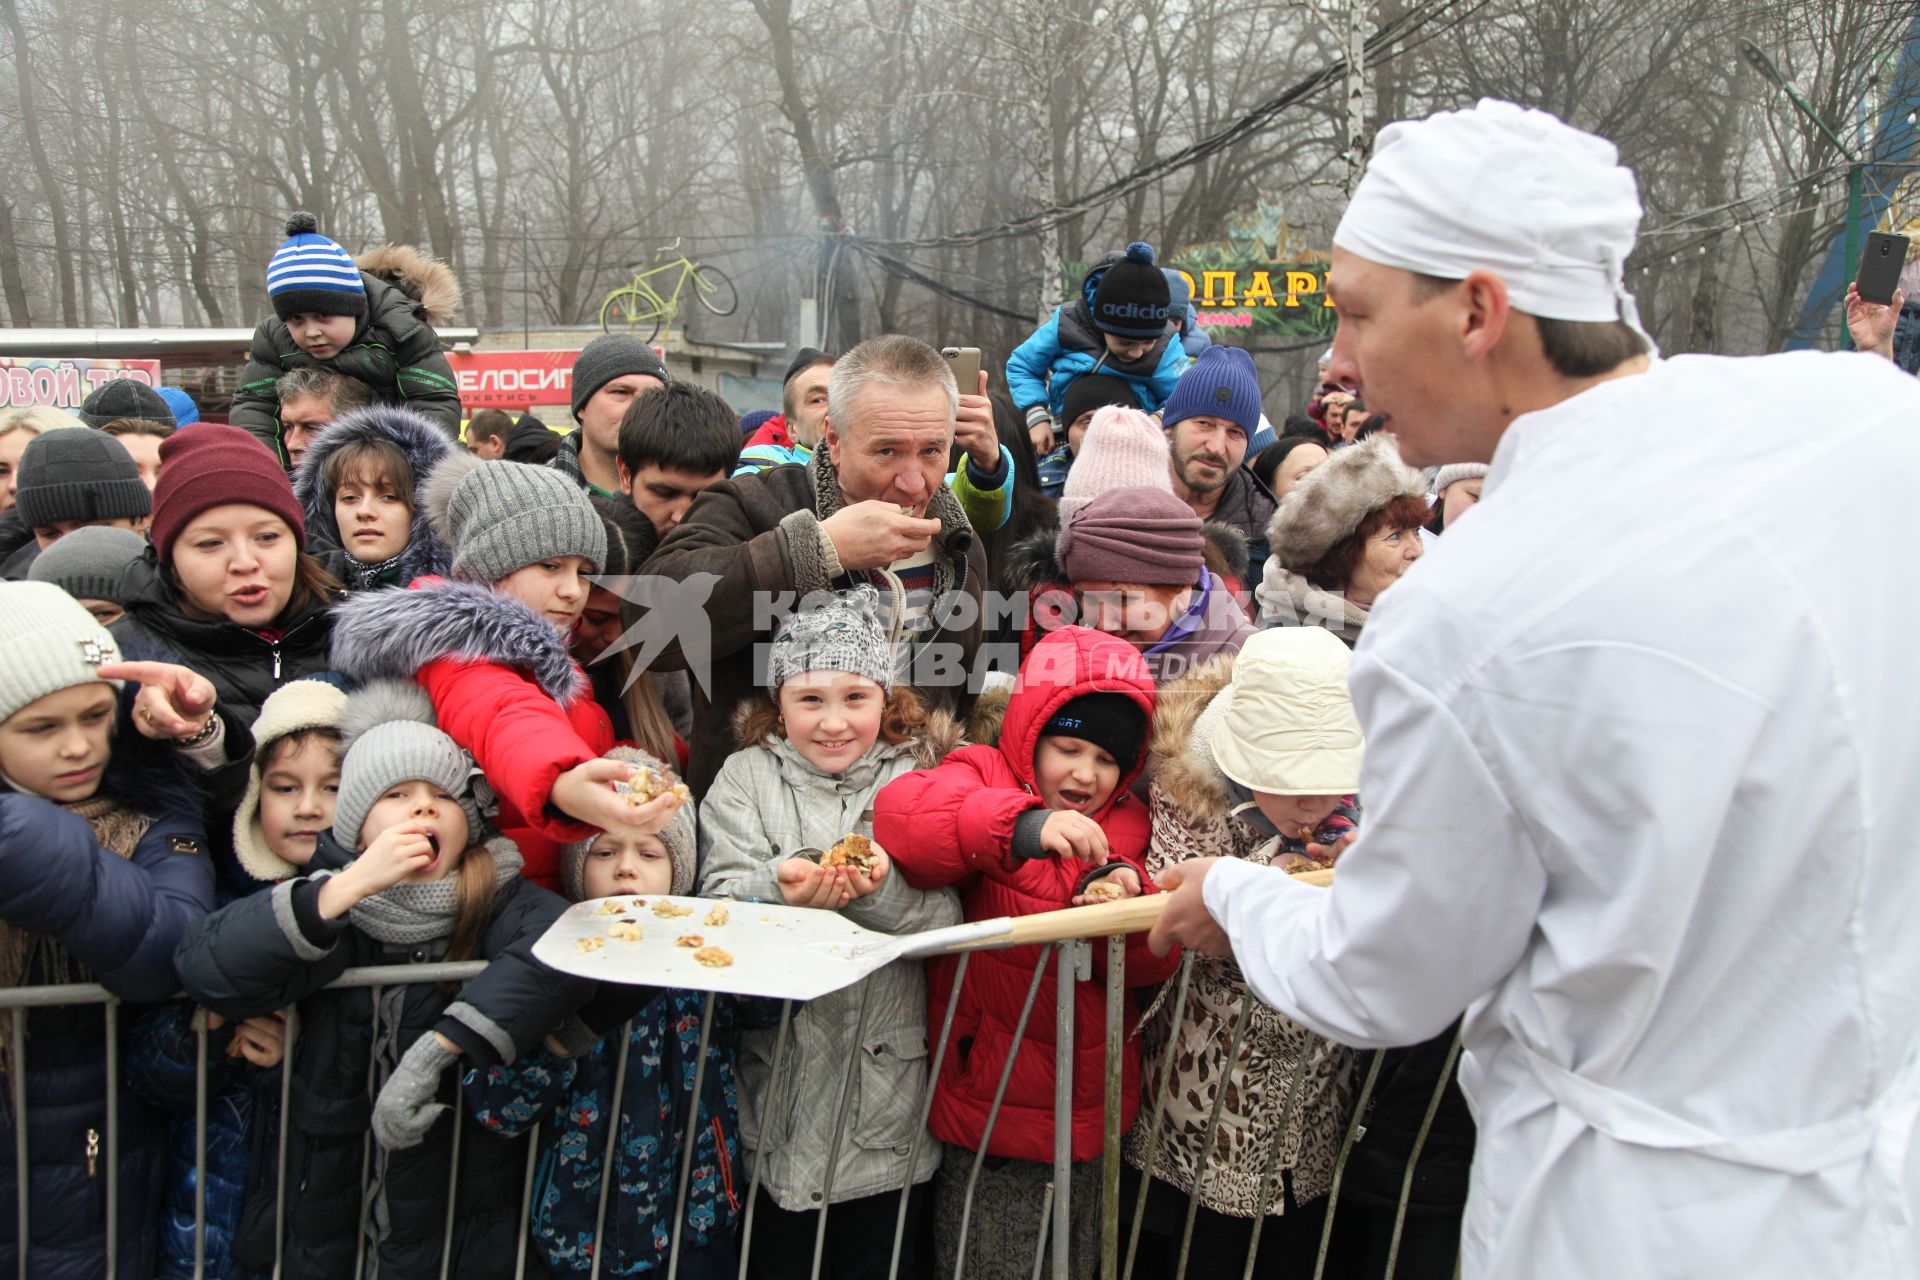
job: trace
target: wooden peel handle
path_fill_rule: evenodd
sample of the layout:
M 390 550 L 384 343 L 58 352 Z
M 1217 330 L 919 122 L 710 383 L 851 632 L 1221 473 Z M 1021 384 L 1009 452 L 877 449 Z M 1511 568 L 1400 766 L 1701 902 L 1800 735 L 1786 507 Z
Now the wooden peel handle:
M 1008 931 L 991 939 L 946 948 L 949 952 L 1057 942 L 1068 939 L 1100 937 L 1149 931 L 1159 919 L 1169 895 L 1160 893 L 1132 898 L 1011 918 Z M 1332 867 L 1296 874 L 1291 878 L 1320 888 L 1331 884 L 1334 874 Z

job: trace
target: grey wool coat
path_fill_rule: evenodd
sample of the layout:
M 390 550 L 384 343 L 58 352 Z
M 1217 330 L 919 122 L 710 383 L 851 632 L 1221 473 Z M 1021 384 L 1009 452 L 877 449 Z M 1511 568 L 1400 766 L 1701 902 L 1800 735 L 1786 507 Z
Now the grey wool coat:
M 742 1031 L 738 1062 L 740 1129 L 747 1157 L 777 1205 L 794 1212 L 890 1191 L 930 1179 L 939 1163 L 939 1144 L 926 1135 L 919 1121 L 929 1067 L 926 985 L 920 962 L 896 962 L 845 989 L 795 1007 L 780 1080 L 771 1075 L 777 1029 Z M 774 867 L 801 848 L 827 849 L 851 832 L 871 836 L 873 799 L 884 784 L 901 774 L 930 764 L 959 738 L 951 720 L 936 712 L 926 737 L 900 746 L 877 742 L 853 768 L 840 775 L 823 774 L 781 738 L 746 747 L 729 757 L 699 807 L 700 894 L 781 902 Z M 896 871 L 872 894 L 841 909 L 850 920 L 885 933 L 914 932 L 958 924 L 963 914 L 952 890 L 914 890 Z M 850 1064 L 855 1072 L 830 1198 L 825 1187 L 838 1100 Z M 917 1129 L 922 1130 L 912 1169 L 906 1162 Z M 855 1042 L 864 1001 L 866 1032 Z

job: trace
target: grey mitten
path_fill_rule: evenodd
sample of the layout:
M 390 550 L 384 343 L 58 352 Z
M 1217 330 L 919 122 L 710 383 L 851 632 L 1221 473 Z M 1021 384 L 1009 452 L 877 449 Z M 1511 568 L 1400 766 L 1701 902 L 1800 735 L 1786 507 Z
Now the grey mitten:
M 394 1072 L 380 1091 L 372 1116 L 372 1126 L 377 1142 L 389 1150 L 412 1148 L 422 1141 L 441 1113 L 449 1109 L 446 1105 L 433 1102 L 442 1074 L 458 1055 L 446 1049 L 432 1032 L 419 1037 L 402 1057 Z

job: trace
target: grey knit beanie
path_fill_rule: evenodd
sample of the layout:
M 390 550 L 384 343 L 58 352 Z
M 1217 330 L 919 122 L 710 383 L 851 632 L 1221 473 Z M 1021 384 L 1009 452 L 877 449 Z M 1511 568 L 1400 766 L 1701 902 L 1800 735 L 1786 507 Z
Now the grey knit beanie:
M 1445 490 L 1453 484 L 1465 480 L 1483 478 L 1490 472 L 1490 465 L 1482 463 L 1456 463 L 1440 467 L 1435 474 L 1432 484 L 1432 491 L 1436 496 L 1444 494 Z
M 894 654 L 878 615 L 878 593 L 872 586 L 862 585 L 847 591 L 824 596 L 819 604 L 812 596 L 783 621 L 771 646 L 767 688 L 775 690 L 797 674 L 810 671 L 839 671 L 869 678 L 890 693 L 895 677 Z
M 694 887 L 697 853 L 694 803 L 684 801 L 675 811 L 670 821 L 657 834 L 668 849 L 671 868 L 670 894 L 678 896 L 690 894 Z M 560 855 L 560 876 L 564 896 L 575 902 L 585 899 L 584 871 L 589 851 L 597 836 L 563 846 Z M 605 753 L 607 758 L 650 769 L 672 780 L 678 780 L 672 769 L 650 754 L 634 747 L 616 747 Z
M 440 787 L 458 800 L 469 821 L 468 843 L 477 843 L 482 837 L 482 818 L 469 790 L 473 761 L 453 740 L 437 728 L 415 720 L 398 720 L 375 726 L 354 739 L 343 759 L 333 827 L 334 838 L 344 849 L 359 849 L 361 828 L 372 807 L 387 789 L 403 782 L 425 781 Z
M 25 706 L 52 693 L 101 680 L 96 671 L 101 665 L 121 661 L 121 652 L 114 638 L 70 595 L 50 583 L 28 581 L 0 583 L 0 721 L 4 721 Z
M 557 556 L 576 555 L 588 560 L 595 573 L 606 564 L 607 546 L 604 524 L 584 491 L 566 476 L 549 468 L 502 461 L 485 461 L 457 451 L 437 466 L 421 493 L 436 530 L 454 552 L 451 575 L 464 580 L 491 584 L 521 568 Z
M 152 388 L 134 379 L 115 379 L 102 385 L 87 396 L 78 409 L 77 416 L 90 427 L 99 428 L 112 421 L 125 418 L 147 419 L 170 425 L 176 425 L 175 414 L 164 398 Z
M 152 494 L 140 476 L 134 460 L 117 438 L 91 430 L 43 432 L 28 443 L 21 456 L 17 476 L 16 503 L 28 528 L 75 520 L 135 519 L 152 514 Z
M 582 349 L 576 358 L 571 373 L 571 410 L 576 421 L 588 400 L 600 389 L 615 378 L 628 375 L 649 375 L 666 383 L 668 374 L 661 358 L 648 343 L 628 334 L 607 334 L 593 340 Z
M 133 531 L 107 526 L 87 526 L 66 534 L 36 557 L 28 569 L 29 580 L 54 584 L 76 600 L 97 599 L 120 605 L 123 574 L 129 563 L 142 557 L 148 543 Z

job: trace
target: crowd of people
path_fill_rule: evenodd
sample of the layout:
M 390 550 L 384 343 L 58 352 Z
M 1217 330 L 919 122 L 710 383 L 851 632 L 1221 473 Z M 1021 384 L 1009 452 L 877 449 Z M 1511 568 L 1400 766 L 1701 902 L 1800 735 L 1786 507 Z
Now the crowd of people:
M 1372 604 L 1459 508 L 1352 419 L 1352 391 L 1329 379 L 1275 434 L 1252 360 L 1194 334 L 1180 283 L 1141 243 L 1111 255 L 1007 363 L 1006 390 L 958 385 L 940 352 L 905 335 L 793 358 L 780 413 L 741 416 L 626 335 L 597 337 L 573 362 L 569 432 L 503 412 L 461 413 L 433 328 L 458 296 L 445 266 L 391 247 L 356 260 L 299 214 L 267 270 L 271 303 L 227 425 L 131 379 L 104 384 L 74 414 L 38 407 L 2 419 L 0 903 L 13 984 L 95 979 L 120 999 L 119 1167 L 103 1170 L 108 1041 L 87 1009 L 31 1012 L 23 1062 L 29 1215 L 5 1245 L 37 1276 L 96 1274 L 106 1237 L 103 1181 L 117 1178 L 119 1274 L 193 1275 L 196 1037 L 207 1035 L 205 1274 L 271 1272 L 278 1196 L 284 1275 L 438 1273 L 450 1194 L 453 1274 L 508 1274 L 523 1230 L 537 1271 L 634 1275 L 665 1267 L 680 1162 L 692 1161 L 678 1274 L 734 1275 L 747 1186 L 758 1177 L 752 1274 L 806 1275 L 819 1212 L 828 1212 L 826 1276 L 886 1275 L 901 1193 L 909 1192 L 903 1274 L 1025 1275 L 1041 1239 L 1054 1146 L 1052 1020 L 1019 1018 L 1039 949 L 982 955 L 957 990 L 951 961 L 898 964 L 796 1011 L 780 1077 L 765 1002 L 720 1000 L 697 1098 L 698 994 L 596 985 L 546 968 L 530 947 L 570 902 L 616 894 L 695 894 L 831 910 L 888 933 L 1147 894 L 1171 862 L 1216 853 L 1307 869 L 1332 863 L 1360 817 L 1346 654 Z M 1166 994 L 1178 961 L 1129 949 L 1122 1123 L 1130 1189 L 1147 1182 L 1141 1274 L 1172 1273 L 1188 1195 L 1202 1213 L 1191 1266 L 1237 1265 L 1262 1215 L 1261 1274 L 1287 1274 L 1318 1251 L 1333 1162 L 1357 1101 L 1356 1054 L 1267 1011 L 1230 1061 L 1228 1026 L 1249 994 L 1230 966 L 1203 960 L 1178 1022 Z M 1075 992 L 1073 1267 L 1091 1274 L 1103 1138 L 1104 996 L 1091 984 Z M 1424 1274 L 1448 1275 L 1472 1127 L 1454 1090 L 1420 1173 L 1421 1203 L 1436 1209 Z M 633 578 L 711 587 L 644 662 L 621 638 L 664 621 L 620 588 Z M 485 960 L 472 982 L 330 989 L 350 966 Z M 1383 1116 L 1422 1112 L 1443 1078 L 1415 1053 L 1366 1104 Z M 801 855 L 857 833 L 873 839 L 871 864 L 833 867 Z M 634 808 L 617 790 L 638 774 L 691 785 Z M 1352 1203 L 1397 1203 L 1395 1151 Z M 1221 1081 L 1231 1081 L 1217 1158 L 1198 1146 Z M 1138 1138 L 1170 1056 L 1165 1140 Z M 614 1193 L 597 1212 L 609 1126 L 618 1126 Z M 531 1221 L 521 1221 L 521 1170 L 538 1126 Z M 929 1043 L 951 1012 L 951 1049 L 930 1083 Z M 1346 1231 L 1338 1255 L 1365 1269 L 1367 1230 Z M 845 1117 L 827 1106 L 856 1060 Z M 1382 1117 L 1373 1150 L 1411 1138 Z M 1289 732 L 1342 744 L 1301 754 Z M 1269 1150 L 1281 1172 L 1259 1202 Z
M 1376 413 L 1330 351 L 1310 400 L 1270 418 L 1253 360 L 1194 331 L 1182 281 L 1141 241 L 1106 256 L 992 378 L 961 386 L 940 350 L 903 334 L 792 358 L 780 413 L 742 415 L 626 335 L 596 337 L 573 362 L 569 431 L 524 415 L 462 412 L 433 328 L 456 294 L 446 269 L 408 250 L 353 257 L 297 214 L 266 275 L 271 303 L 228 424 L 133 380 L 105 384 L 74 413 L 29 408 L 0 416 L 0 985 L 99 982 L 119 1003 L 15 1010 L 0 1035 L 25 1162 L 0 1173 L 0 1200 L 26 1206 L 0 1239 L 0 1262 L 46 1278 L 101 1274 L 111 1213 L 120 1276 L 510 1276 L 525 1235 L 528 1275 L 639 1274 L 734 1277 L 751 1208 L 750 1276 L 808 1276 L 824 1214 L 824 1277 L 888 1276 L 900 1220 L 900 1275 L 1027 1277 L 1048 1231 L 1068 1235 L 1073 1275 L 1093 1275 L 1108 1126 L 1122 1134 L 1124 1228 L 1140 1232 L 1138 1275 L 1218 1275 L 1453 1276 L 1478 1134 L 1454 1071 L 1467 1030 L 1443 973 L 1421 974 L 1376 1008 L 1315 968 L 1346 933 L 1322 926 L 1218 948 L 1234 907 L 1128 941 L 1120 1063 L 1108 1062 L 1103 983 L 1072 991 L 1071 1219 L 1053 1223 L 1056 1034 L 1056 977 L 1033 946 L 888 967 L 782 1017 L 779 1003 L 698 993 L 592 982 L 541 964 L 532 947 L 573 902 L 682 894 L 834 912 L 886 934 L 1066 909 L 1227 880 L 1298 915 L 1273 876 L 1326 873 L 1368 827 L 1353 647 L 1421 556 L 1473 528 L 1492 446 L 1400 452 L 1407 416 Z M 1650 354 L 1632 313 L 1570 319 L 1515 266 L 1514 297 L 1537 310 L 1513 385 L 1609 377 Z M 1381 280 L 1350 257 L 1368 227 L 1351 214 L 1336 245 L 1355 350 L 1433 350 L 1364 319 Z M 482 961 L 471 981 L 332 986 L 350 967 Z M 1479 276 L 1397 272 L 1391 286 L 1472 310 Z M 1420 756 L 1458 794 L 1489 784 L 1460 745 Z M 820 858 L 850 835 L 868 839 L 864 857 Z M 1423 899 L 1409 870 L 1385 914 Z M 1105 1077 L 1119 1070 L 1120 1116 L 1107 1116 Z

